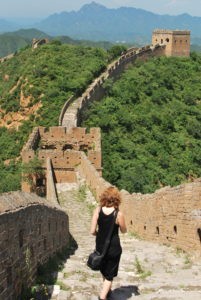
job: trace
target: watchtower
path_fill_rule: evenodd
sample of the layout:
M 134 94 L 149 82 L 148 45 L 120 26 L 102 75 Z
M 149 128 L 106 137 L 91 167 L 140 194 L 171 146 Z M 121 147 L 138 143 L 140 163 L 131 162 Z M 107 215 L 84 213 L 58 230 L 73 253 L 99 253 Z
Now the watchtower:
M 152 38 L 152 44 L 155 45 L 157 44 L 166 46 L 164 50 L 164 54 L 167 56 L 182 56 L 189 57 L 190 53 L 190 31 L 186 30 L 169 30 L 157 29 L 153 31 Z

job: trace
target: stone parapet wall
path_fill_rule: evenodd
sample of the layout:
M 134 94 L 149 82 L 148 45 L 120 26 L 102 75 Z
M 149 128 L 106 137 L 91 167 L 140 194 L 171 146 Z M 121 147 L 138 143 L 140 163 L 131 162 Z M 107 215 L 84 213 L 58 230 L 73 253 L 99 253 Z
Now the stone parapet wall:
M 69 130 L 65 127 L 59 127 L 57 126 L 48 128 L 43 127 L 39 127 L 40 138 L 41 148 L 43 148 L 43 145 L 53 145 L 57 146 L 57 150 L 60 144 L 62 150 L 62 146 L 67 144 L 71 145 L 74 150 L 79 150 L 79 146 L 86 145 L 92 148 L 97 151 L 101 150 L 100 128 L 91 128 L 88 133 L 85 128 L 78 127 L 70 128 Z
M 141 237 L 149 240 L 171 245 L 182 249 L 188 252 L 196 251 L 200 254 L 201 246 L 201 179 L 198 179 L 197 181 L 180 185 L 176 187 L 166 187 L 158 190 L 154 193 L 150 194 L 131 194 L 124 190 L 121 191 L 122 202 L 121 209 L 124 213 L 126 219 L 126 223 L 129 231 L 137 234 Z M 96 197 L 98 199 L 102 192 L 111 185 L 111 184 L 102 178 L 91 163 L 83 153 L 81 157 L 81 163 L 79 167 L 80 174 L 85 178 L 86 182 Z
M 62 126 L 62 121 L 64 117 L 65 113 L 67 109 L 70 105 L 72 103 L 73 103 L 76 98 L 75 96 L 70 96 L 72 97 L 68 98 L 66 102 L 65 103 L 65 104 L 62 109 L 59 117 L 59 126 Z
M 101 100 L 105 94 L 105 90 L 104 89 L 103 84 L 106 80 L 110 78 L 115 81 L 130 63 L 134 62 L 138 58 L 145 58 L 153 56 L 162 55 L 165 46 L 156 45 L 152 47 L 148 45 L 143 47 L 136 50 L 136 48 L 131 48 L 125 53 L 117 60 L 108 65 L 107 70 L 104 72 L 97 78 L 93 81 L 82 95 L 82 96 L 76 99 L 72 97 L 68 99 L 63 108 L 59 118 L 59 125 L 66 127 L 69 131 L 69 129 L 80 125 L 81 123 L 81 113 L 83 109 L 87 106 L 89 102 L 96 100 Z
M 44 263 L 57 252 L 62 250 L 69 242 L 69 224 L 67 214 L 56 206 L 51 205 L 44 199 L 32 194 L 20 192 L 13 192 L 0 195 L 0 282 L 0 299 L 4 299 L 8 300 L 15 299 L 20 299 L 20 295 L 23 289 L 31 285 L 34 281 L 36 274 L 38 264 Z
M 174 187 L 166 187 L 158 190 L 152 194 L 130 194 L 125 191 L 121 191 L 123 201 L 121 207 L 126 217 L 126 221 L 129 231 L 136 232 L 139 236 L 152 241 L 156 241 L 160 243 L 170 244 L 174 246 L 182 249 L 188 252 L 195 251 L 201 252 L 201 238 L 199 234 L 201 226 L 201 179 L 194 182 L 181 185 Z
M 176 30 L 160 29 L 155 29 L 153 32 L 153 34 L 159 34 L 157 33 L 163 34 L 161 33 L 166 34 L 173 34 L 173 33 L 177 35 L 179 34 L 180 35 L 185 35 L 183 34 L 190 35 L 190 30 Z
M 46 171 L 46 197 L 47 201 L 56 205 L 58 204 L 58 200 L 56 188 L 53 172 L 51 159 L 49 158 L 48 157 L 46 164 L 47 162 Z
M 89 159 L 88 159 L 84 153 L 81 153 L 81 162 L 78 167 L 77 167 L 79 171 L 81 176 L 86 180 L 86 183 L 90 188 L 94 195 L 95 195 L 96 199 L 99 199 L 99 197 L 102 193 L 107 187 L 111 186 L 111 184 L 104 179 L 101 175 L 96 169 Z
M 21 155 L 23 159 L 23 162 L 27 163 L 28 162 L 33 159 L 35 155 L 35 151 L 37 148 L 38 144 L 40 140 L 40 135 L 39 128 L 34 128 L 28 139 L 28 141 L 24 145 L 21 152 Z

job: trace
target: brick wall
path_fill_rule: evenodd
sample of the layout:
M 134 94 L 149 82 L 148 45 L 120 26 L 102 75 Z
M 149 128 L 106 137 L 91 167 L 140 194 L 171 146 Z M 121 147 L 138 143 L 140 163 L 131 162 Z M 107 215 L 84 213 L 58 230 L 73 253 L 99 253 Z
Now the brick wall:
M 58 251 L 68 244 L 69 240 L 69 232 L 68 217 L 65 212 L 61 210 L 58 206 L 51 206 L 43 199 L 35 195 L 21 192 L 13 192 L 0 195 L 0 299 L 5 300 L 17 299 L 22 291 L 23 285 L 26 287 L 32 284 L 36 276 L 37 264 L 45 262 Z
M 201 179 L 199 179 L 194 182 L 181 185 L 174 187 L 166 187 L 158 190 L 152 194 L 130 194 L 126 191 L 122 190 L 121 193 L 122 200 L 121 209 L 124 213 L 126 220 L 128 231 L 136 233 L 141 237 L 149 240 L 167 244 L 177 247 L 189 252 L 196 251 L 200 254 L 201 252 Z M 87 183 L 97 198 L 98 199 L 102 192 L 111 184 L 102 178 L 91 163 L 83 153 L 81 163 L 79 167 L 80 174 L 84 177 Z

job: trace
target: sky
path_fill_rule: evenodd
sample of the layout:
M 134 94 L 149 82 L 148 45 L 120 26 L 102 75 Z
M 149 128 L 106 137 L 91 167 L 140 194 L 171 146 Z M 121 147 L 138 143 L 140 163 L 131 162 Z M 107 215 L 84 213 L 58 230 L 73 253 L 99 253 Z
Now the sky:
M 0 0 L 0 18 L 8 19 L 15 18 L 34 18 L 38 19 L 43 18 L 55 13 L 59 13 L 63 11 L 67 11 L 78 10 L 85 4 L 92 2 L 92 0 Z M 117 8 L 123 6 L 133 7 L 140 8 L 156 13 L 161 14 L 165 14 L 176 15 L 184 13 L 188 13 L 193 16 L 201 16 L 201 0 L 96 0 L 94 1 L 109 8 Z

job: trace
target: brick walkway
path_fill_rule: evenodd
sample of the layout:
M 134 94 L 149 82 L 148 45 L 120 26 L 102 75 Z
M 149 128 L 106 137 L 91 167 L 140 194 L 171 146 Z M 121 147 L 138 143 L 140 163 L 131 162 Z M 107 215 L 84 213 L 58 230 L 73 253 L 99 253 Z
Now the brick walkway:
M 199 261 L 180 251 L 180 249 L 175 250 L 170 247 L 159 245 L 141 240 L 128 233 L 120 236 L 123 250 L 118 277 L 114 280 L 113 289 L 111 300 L 141 299 L 148 300 L 167 300 L 165 299 L 184 300 L 201 300 L 201 265 Z M 96 300 L 101 286 L 101 277 L 100 273 L 91 271 L 86 265 L 86 259 L 88 254 L 93 250 L 94 244 L 94 237 L 89 234 L 91 218 L 91 203 L 94 199 L 88 190 L 85 201 L 83 198 L 83 190 L 79 192 L 76 186 L 73 186 L 74 190 L 66 190 L 65 186 L 59 187 L 59 195 L 63 208 L 68 212 L 70 223 L 70 232 L 77 244 L 77 248 L 74 253 L 68 258 L 62 271 L 58 273 L 58 283 L 61 287 L 51 299 L 62 300 Z

